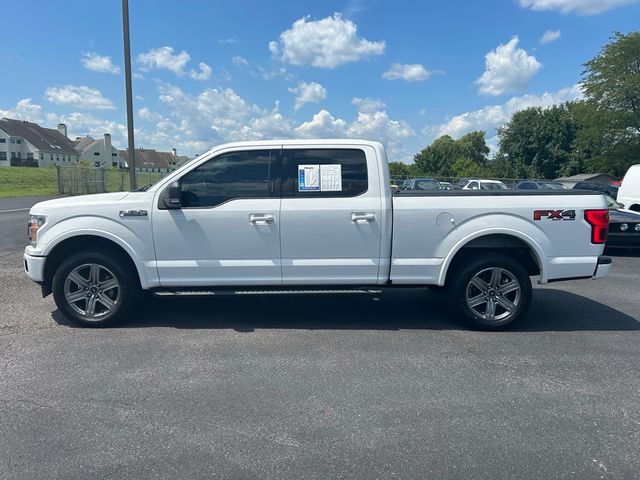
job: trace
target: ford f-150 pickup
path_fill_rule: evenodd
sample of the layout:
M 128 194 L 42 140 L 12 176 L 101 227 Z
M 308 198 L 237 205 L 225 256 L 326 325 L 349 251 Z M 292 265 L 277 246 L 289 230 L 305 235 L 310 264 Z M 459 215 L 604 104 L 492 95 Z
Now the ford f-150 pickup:
M 447 295 L 456 315 L 480 329 L 502 329 L 524 315 L 532 297 L 531 275 L 542 282 L 606 276 L 612 261 L 602 255 L 608 227 L 608 209 L 600 192 L 487 190 L 420 190 L 391 192 L 387 155 L 381 143 L 357 140 L 284 140 L 234 143 L 218 146 L 141 191 L 110 193 L 48 200 L 31 207 L 28 229 L 31 243 L 24 252 L 24 268 L 29 277 L 41 285 L 44 297 L 52 292 L 58 309 L 72 322 L 85 326 L 103 326 L 131 316 L 143 290 L 159 295 L 212 295 L 242 293 L 378 292 L 386 288 L 430 287 Z

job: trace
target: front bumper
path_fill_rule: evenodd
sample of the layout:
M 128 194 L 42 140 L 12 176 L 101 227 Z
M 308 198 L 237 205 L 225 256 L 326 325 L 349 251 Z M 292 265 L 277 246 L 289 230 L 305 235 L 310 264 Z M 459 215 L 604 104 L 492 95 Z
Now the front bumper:
M 599 256 L 595 272 L 593 278 L 602 278 L 608 275 L 612 267 L 613 263 L 611 258 L 606 256 Z
M 38 282 L 44 282 L 44 269 L 45 265 L 46 257 L 29 255 L 27 252 L 23 256 L 23 264 L 25 272 L 33 281 Z

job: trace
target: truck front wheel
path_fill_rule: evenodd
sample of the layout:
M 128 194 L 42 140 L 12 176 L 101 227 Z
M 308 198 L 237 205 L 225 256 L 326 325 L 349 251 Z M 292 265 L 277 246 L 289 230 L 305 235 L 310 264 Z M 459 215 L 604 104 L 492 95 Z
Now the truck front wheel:
M 502 330 L 512 325 L 525 314 L 530 304 L 532 293 L 531 281 L 525 269 L 516 261 L 506 255 L 496 254 L 491 254 L 469 259 L 467 264 L 460 267 L 453 275 L 449 292 L 451 304 L 457 315 L 476 328 L 487 330 Z
M 75 254 L 61 263 L 54 275 L 52 283 L 54 300 L 61 313 L 72 323 L 80 326 L 99 327 L 111 325 L 124 318 L 131 312 L 136 292 L 139 288 L 139 283 L 125 262 L 112 254 L 100 251 L 88 251 Z

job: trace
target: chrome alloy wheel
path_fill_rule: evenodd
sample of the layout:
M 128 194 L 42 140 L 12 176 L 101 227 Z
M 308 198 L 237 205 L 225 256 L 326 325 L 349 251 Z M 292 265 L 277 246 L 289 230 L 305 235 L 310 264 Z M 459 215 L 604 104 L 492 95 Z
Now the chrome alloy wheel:
M 121 293 L 120 283 L 113 273 L 104 266 L 93 263 L 86 263 L 75 268 L 68 274 L 64 284 L 64 297 L 69 306 L 88 321 L 101 319 L 113 311 L 118 305 Z
M 507 269 L 499 267 L 490 267 L 482 270 L 473 276 L 467 285 L 466 292 L 466 304 L 473 314 L 481 319 L 492 322 L 500 322 L 516 312 L 521 300 L 521 286 L 516 276 Z

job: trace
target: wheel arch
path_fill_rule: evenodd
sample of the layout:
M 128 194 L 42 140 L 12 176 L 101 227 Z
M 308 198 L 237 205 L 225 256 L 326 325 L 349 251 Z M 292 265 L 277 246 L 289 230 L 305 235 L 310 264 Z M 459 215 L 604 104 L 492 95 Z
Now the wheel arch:
M 443 262 L 438 281 L 438 285 L 445 285 L 449 274 L 465 261 L 470 255 L 476 255 L 482 252 L 492 252 L 499 253 L 509 256 L 522 263 L 530 275 L 540 275 L 541 282 L 545 282 L 545 267 L 543 259 L 545 258 L 542 248 L 533 238 L 519 231 L 503 229 L 490 229 L 471 234 L 459 241 L 450 251 Z
M 102 234 L 95 232 L 90 233 L 77 233 L 61 239 L 53 245 L 47 245 L 46 255 L 46 259 L 44 270 L 44 284 L 50 288 L 53 277 L 57 269 L 66 257 L 74 253 L 85 250 L 97 250 L 109 252 L 123 259 L 129 268 L 136 273 L 136 276 L 140 282 L 142 288 L 147 288 L 147 283 L 142 264 L 128 244 L 109 237 L 108 232 L 101 232 Z

